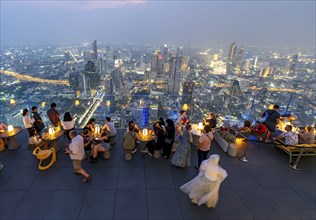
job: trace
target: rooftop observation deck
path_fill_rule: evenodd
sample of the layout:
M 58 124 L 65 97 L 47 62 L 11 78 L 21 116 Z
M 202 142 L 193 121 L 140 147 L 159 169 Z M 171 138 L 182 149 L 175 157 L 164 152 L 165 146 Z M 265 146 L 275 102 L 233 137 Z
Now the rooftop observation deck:
M 100 157 L 97 163 L 93 165 L 84 160 L 83 166 L 92 176 L 92 181 L 86 184 L 81 182 L 81 178 L 72 173 L 72 164 L 69 156 L 60 151 L 57 155 L 57 162 L 49 169 L 43 172 L 37 169 L 38 161 L 27 148 L 27 131 L 23 130 L 16 138 L 23 145 L 15 151 L 7 151 L 0 152 L 0 159 L 5 167 L 0 173 L 0 219 L 7 219 L 169 219 L 188 219 L 192 220 L 207 219 L 316 219 L 316 157 L 303 157 L 300 162 L 301 171 L 294 171 L 288 165 L 288 155 L 270 145 L 250 143 L 247 154 L 249 163 L 244 163 L 235 158 L 230 157 L 214 142 L 210 153 L 217 153 L 221 156 L 220 165 L 228 172 L 228 177 L 222 184 L 219 203 L 215 209 L 209 209 L 204 205 L 199 207 L 191 203 L 187 195 L 180 191 L 179 186 L 192 179 L 197 173 L 192 166 L 186 169 L 181 169 L 174 167 L 165 158 L 155 159 L 138 151 L 131 161 L 125 161 L 122 148 L 121 141 L 124 130 L 118 130 L 117 143 L 111 150 L 112 156 L 108 161 Z M 196 165 L 197 158 L 196 151 L 192 147 L 192 162 Z M 62 137 L 60 143 L 66 139 Z

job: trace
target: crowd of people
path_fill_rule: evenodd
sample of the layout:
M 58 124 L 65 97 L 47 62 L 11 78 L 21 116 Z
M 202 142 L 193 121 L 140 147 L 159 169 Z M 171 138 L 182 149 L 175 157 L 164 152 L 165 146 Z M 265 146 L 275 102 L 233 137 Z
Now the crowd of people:
M 174 121 L 169 118 L 165 120 L 161 117 L 154 123 L 152 129 L 154 138 L 146 143 L 145 147 L 140 151 L 152 156 L 157 152 L 162 152 L 163 158 L 170 160 L 171 165 L 181 168 L 186 168 L 192 165 L 191 154 L 192 145 L 196 148 L 197 156 L 196 166 L 193 167 L 200 173 L 194 179 L 181 187 L 181 190 L 188 194 L 193 203 L 200 205 L 204 203 L 209 207 L 215 207 L 218 197 L 218 192 L 220 184 L 227 176 L 227 172 L 218 165 L 219 157 L 218 155 L 209 156 L 211 149 L 214 129 L 217 127 L 217 117 L 214 113 L 210 113 L 208 118 L 203 119 L 204 123 L 202 134 L 199 135 L 197 143 L 193 144 L 193 140 L 192 125 L 184 110 L 182 110 L 179 117 Z M 81 134 L 77 134 L 75 127 L 75 120 L 70 112 L 66 112 L 62 118 L 57 110 L 57 103 L 52 103 L 50 108 L 47 112 L 48 119 L 52 125 L 61 127 L 68 142 L 64 152 L 69 155 L 73 165 L 73 173 L 81 175 L 85 183 L 91 180 L 91 176 L 82 167 L 82 160 L 90 158 L 89 163 L 93 164 L 97 162 L 99 154 L 103 154 L 103 158 L 108 158 L 105 154 L 110 152 L 111 147 L 115 142 L 117 132 L 115 126 L 110 117 L 106 117 L 104 124 L 97 127 L 95 119 L 91 118 L 84 127 Z M 263 113 L 264 120 L 261 122 L 257 121 L 255 125 L 251 127 L 251 122 L 246 120 L 243 126 L 236 129 L 239 133 L 247 135 L 251 133 L 256 133 L 261 140 L 267 142 L 271 140 L 276 141 L 282 141 L 288 145 L 295 145 L 299 143 L 313 144 L 315 138 L 313 126 L 302 127 L 295 133 L 291 125 L 286 125 L 285 132 L 272 137 L 276 130 L 276 126 L 281 117 L 278 111 L 279 105 L 274 105 L 272 110 L 268 110 Z M 43 139 L 41 132 L 45 126 L 41 117 L 42 112 L 37 112 L 38 108 L 33 105 L 31 115 L 28 109 L 24 109 L 22 113 L 22 121 L 29 134 L 29 144 L 39 147 L 45 148 L 49 148 L 49 142 Z M 122 146 L 125 152 L 132 154 L 136 153 L 139 140 L 140 130 L 134 122 L 130 121 L 122 140 Z M 6 128 L 6 124 L 0 123 L 0 130 Z M 209 186 L 212 188 L 212 194 L 210 194 Z M 0 169 L 4 166 L 0 162 Z

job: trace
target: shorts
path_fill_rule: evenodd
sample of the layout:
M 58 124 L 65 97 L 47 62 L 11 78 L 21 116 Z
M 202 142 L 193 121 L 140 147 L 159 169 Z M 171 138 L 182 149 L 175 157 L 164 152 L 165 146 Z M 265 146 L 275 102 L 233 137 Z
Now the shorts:
M 81 169 L 82 169 L 81 164 L 81 160 L 72 160 L 73 168 L 76 172 L 77 171 Z
M 267 122 L 267 120 L 265 123 L 267 127 L 267 129 L 271 132 L 275 132 L 276 126 L 277 125 L 271 122 Z

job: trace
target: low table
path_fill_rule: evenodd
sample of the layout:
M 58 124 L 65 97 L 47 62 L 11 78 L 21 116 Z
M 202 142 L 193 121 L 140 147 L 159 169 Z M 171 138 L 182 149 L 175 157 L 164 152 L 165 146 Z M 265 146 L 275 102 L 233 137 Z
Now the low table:
M 0 133 L 0 138 L 4 138 L 2 139 L 8 138 L 9 140 L 8 146 L 8 150 L 14 150 L 18 149 L 21 145 L 15 138 L 15 135 L 19 134 L 22 130 L 22 127 L 16 126 L 14 126 L 14 130 L 10 132 L 7 131 L 9 130 L 3 130 L 5 131 Z
M 56 132 L 52 135 L 51 135 L 47 132 L 49 131 L 44 132 L 43 137 L 42 135 L 42 139 L 48 141 L 48 142 L 50 146 L 51 147 L 55 148 L 56 152 L 59 152 L 61 149 L 62 148 L 58 146 L 58 138 L 64 134 L 64 131 L 61 129 L 57 131 L 54 131 Z

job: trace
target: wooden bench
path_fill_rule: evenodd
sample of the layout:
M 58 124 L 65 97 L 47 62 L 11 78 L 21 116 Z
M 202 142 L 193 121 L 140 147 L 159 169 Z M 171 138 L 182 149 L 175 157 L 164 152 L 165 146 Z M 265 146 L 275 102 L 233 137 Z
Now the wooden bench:
M 300 170 L 297 166 L 302 156 L 316 156 L 316 145 L 315 141 L 314 144 L 306 144 L 290 145 L 286 145 L 280 142 L 279 142 L 274 145 L 277 147 L 277 148 L 282 150 L 289 155 L 289 166 L 294 169 L 296 170 Z M 297 157 L 297 158 L 294 164 L 292 162 L 292 157 Z

